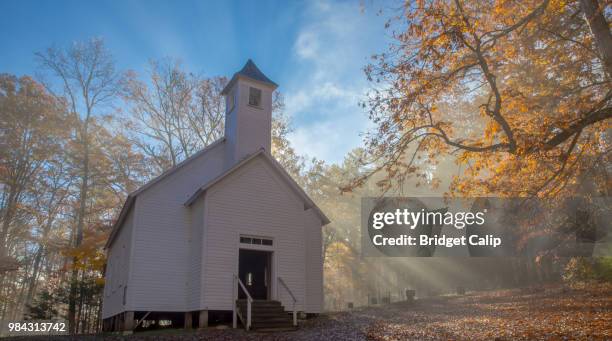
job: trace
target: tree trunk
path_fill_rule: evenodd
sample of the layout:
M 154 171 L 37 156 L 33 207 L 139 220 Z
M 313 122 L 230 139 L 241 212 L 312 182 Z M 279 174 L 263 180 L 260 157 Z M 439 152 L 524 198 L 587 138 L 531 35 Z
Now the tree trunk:
M 87 119 L 84 124 L 82 140 L 83 146 L 83 165 L 82 178 L 79 199 L 79 204 L 78 219 L 76 229 L 76 234 L 74 242 L 74 247 L 76 248 L 80 246 L 83 238 L 84 222 L 86 211 L 86 204 L 88 197 L 89 165 L 88 124 Z M 75 334 L 77 333 L 76 308 L 76 303 L 78 287 L 78 278 L 79 272 L 76 266 L 78 259 L 73 256 L 73 267 L 71 275 L 70 291 L 69 296 L 69 305 L 68 320 L 70 333 Z
M 8 256 L 8 231 L 14 215 L 16 207 L 17 196 L 14 184 L 13 186 L 10 186 L 9 195 L 2 222 L 0 233 L 0 259 L 3 259 Z
M 8 295 L 8 285 L 5 286 L 5 282 L 7 281 L 8 277 L 9 276 L 3 276 L 3 277 L 0 281 L 0 293 L 3 297 L 7 297 Z M 1 309 L 0 312 L 0 322 L 4 322 L 5 320 L 7 309 L 8 304 L 8 300 L 2 300 L 0 303 L 2 303 Z
M 35 291 L 37 281 L 41 266 L 43 256 L 46 250 L 47 238 L 54 220 L 52 210 L 49 210 L 49 215 L 45 224 L 41 240 L 39 247 L 35 256 L 32 274 L 29 283 L 29 287 L 25 302 L 26 306 L 31 304 Z M 51 204 L 54 200 L 56 191 L 54 191 L 49 202 Z
M 600 6 L 598 0 L 580 0 L 581 8 L 585 15 L 585 18 L 589 26 L 597 47 L 601 55 L 603 65 L 608 77 L 612 77 L 612 35 L 608 24 L 603 13 L 603 6 Z
M 76 330 L 78 331 L 80 326 L 81 333 L 84 333 L 84 324 L 83 311 L 85 303 L 84 282 L 85 284 L 85 270 L 81 272 L 81 279 L 79 285 L 79 301 L 77 314 L 75 319 L 77 322 L 76 326 Z
M 98 304 L 96 316 L 95 330 L 93 331 L 96 333 L 101 332 L 102 312 L 102 298 L 103 292 L 102 294 L 98 300 Z
M 29 280 L 29 285 L 25 301 L 26 309 L 31 304 L 34 294 L 37 280 L 40 268 L 40 266 L 44 252 L 44 246 L 40 245 L 35 256 L 33 267 L 32 274 Z

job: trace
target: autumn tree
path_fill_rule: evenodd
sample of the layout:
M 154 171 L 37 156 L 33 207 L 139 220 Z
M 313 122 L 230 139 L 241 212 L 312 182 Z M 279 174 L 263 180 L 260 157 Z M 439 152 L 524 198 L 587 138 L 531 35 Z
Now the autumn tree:
M 552 197 L 576 192 L 587 186 L 593 193 L 606 193 L 609 186 L 610 118 L 612 114 L 610 81 L 611 71 L 609 16 L 604 4 L 593 0 L 569 1 L 476 1 L 408 1 L 398 16 L 389 21 L 394 40 L 387 52 L 374 56 L 374 62 L 365 68 L 367 76 L 374 84 L 374 89 L 364 105 L 369 109 L 371 119 L 378 126 L 366 137 L 368 171 L 357 177 L 346 190 L 359 185 L 373 174 L 379 172 L 387 176 L 378 183 L 384 190 L 408 178 L 415 178 L 437 184 L 427 177 L 443 157 L 454 157 L 461 170 L 451 183 L 451 194 L 467 196 L 486 195 Z
M 91 125 L 97 115 L 107 114 L 111 113 L 110 106 L 120 92 L 121 74 L 116 70 L 113 58 L 100 39 L 93 39 L 83 42 L 77 42 L 66 48 L 51 47 L 44 51 L 35 54 L 45 76 L 51 76 L 46 81 L 48 88 L 59 98 L 65 98 L 68 104 L 68 109 L 75 122 L 74 137 L 75 147 L 74 163 L 78 168 L 79 187 L 76 211 L 76 222 L 72 239 L 74 248 L 80 247 L 84 237 L 84 233 L 88 210 L 91 176 L 91 163 L 96 161 L 92 156 L 91 146 L 92 142 Z M 69 324 L 69 329 L 72 333 L 76 332 L 76 309 L 77 283 L 79 274 L 78 267 L 72 269 L 68 320 Z M 73 263 L 77 263 L 78 259 L 73 259 Z
M 0 244 L 0 320 L 17 317 L 19 312 L 25 291 L 28 287 L 19 283 L 31 283 L 27 280 L 31 267 L 30 259 L 26 250 L 30 247 L 30 223 L 38 215 L 35 197 L 42 192 L 37 183 L 52 166 L 49 160 L 56 159 L 60 153 L 67 136 L 63 130 L 68 121 L 63 101 L 57 99 L 46 91 L 42 85 L 28 76 L 19 77 L 0 73 Z
M 2 187 L 2 202 L 0 236 L 0 259 L 8 258 L 9 245 L 7 244 L 11 226 L 22 205 L 25 194 L 29 189 L 36 174 L 41 171 L 47 158 L 58 151 L 62 122 L 65 118 L 62 103 L 47 93 L 42 85 L 28 77 L 19 78 L 3 73 L 0 77 L 0 118 L 1 157 L 0 172 Z
M 182 70 L 179 60 L 167 58 L 158 61 L 154 60 L 150 61 L 146 81 L 140 80 L 134 72 L 130 72 L 124 86 L 124 99 L 129 107 L 130 127 L 134 132 L 136 143 L 154 165 L 156 174 L 174 166 L 222 136 L 225 110 L 225 103 L 221 92 L 227 80 L 223 77 L 204 78 Z
M 74 177 L 70 174 L 68 166 L 63 163 L 65 159 L 63 153 L 58 153 L 54 158 L 49 158 L 46 165 L 39 176 L 32 180 L 33 186 L 38 190 L 33 190 L 31 198 L 32 206 L 32 226 L 31 237 L 36 243 L 36 250 L 33 256 L 31 270 L 27 279 L 27 293 L 23 303 L 27 306 L 31 304 L 36 292 L 37 282 L 41 274 L 41 270 L 43 266 L 43 262 L 53 252 L 59 253 L 59 248 L 53 245 L 53 230 L 57 223 L 63 215 L 67 213 L 67 204 L 71 193 L 70 189 L 73 187 Z

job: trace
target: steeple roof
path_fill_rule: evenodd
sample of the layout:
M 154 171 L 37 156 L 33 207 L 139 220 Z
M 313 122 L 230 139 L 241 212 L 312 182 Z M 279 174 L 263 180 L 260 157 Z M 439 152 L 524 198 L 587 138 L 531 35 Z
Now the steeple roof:
M 249 59 L 241 70 L 235 73 L 230 81 L 223 90 L 222 95 L 226 94 L 233 85 L 238 77 L 244 77 L 258 82 L 267 84 L 275 88 L 279 86 L 271 80 L 264 74 L 259 69 L 251 59 Z

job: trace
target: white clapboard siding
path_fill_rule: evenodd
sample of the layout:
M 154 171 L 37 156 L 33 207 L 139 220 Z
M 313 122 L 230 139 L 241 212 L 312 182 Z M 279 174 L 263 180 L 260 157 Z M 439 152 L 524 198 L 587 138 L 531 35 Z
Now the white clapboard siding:
M 187 311 L 192 304 L 193 284 L 189 284 L 192 270 L 190 239 L 195 232 L 191 229 L 192 208 L 184 206 L 184 202 L 199 188 L 222 172 L 224 152 L 222 142 L 204 154 L 191 161 L 183 167 L 139 194 L 136 203 L 136 209 L 138 216 L 134 237 L 135 249 L 131 281 L 132 309 L 138 311 Z
M 309 218 L 313 213 L 304 210 L 304 202 L 262 156 L 253 159 L 212 187 L 208 189 L 204 197 L 205 226 L 204 241 L 206 256 L 203 265 L 203 274 L 204 309 L 215 310 L 232 310 L 232 277 L 238 270 L 238 251 L 240 234 L 269 237 L 274 239 L 274 254 L 273 275 L 282 277 L 298 299 L 297 310 L 306 310 L 306 268 L 305 229 L 321 230 L 321 220 Z M 279 289 L 280 300 L 288 310 L 292 306 L 290 298 L 283 289 Z M 273 296 L 276 291 L 276 280 L 273 276 L 272 283 Z M 322 297 L 316 297 L 313 301 L 318 301 Z
M 306 270 L 306 300 L 305 311 L 309 313 L 318 313 L 322 312 L 323 306 L 323 270 L 322 247 L 322 234 L 321 221 L 312 209 L 308 209 L 305 219 L 307 220 L 305 232 Z
M 103 304 L 102 314 L 103 318 L 112 316 L 125 310 L 123 302 L 124 292 L 125 288 L 132 289 L 128 285 L 131 266 L 131 261 L 132 240 L 134 220 L 134 211 L 132 208 L 128 213 L 121 229 L 112 246 L 108 251 Z M 128 293 L 126 293 L 126 298 L 128 297 Z
M 204 250 L 202 249 L 203 235 L 204 213 L 203 209 L 205 201 L 201 200 L 191 205 L 191 223 L 189 241 L 189 245 L 190 255 L 189 253 L 190 262 L 187 309 L 192 310 L 198 310 L 200 309 L 203 296 L 201 289 L 202 265 L 203 254 Z

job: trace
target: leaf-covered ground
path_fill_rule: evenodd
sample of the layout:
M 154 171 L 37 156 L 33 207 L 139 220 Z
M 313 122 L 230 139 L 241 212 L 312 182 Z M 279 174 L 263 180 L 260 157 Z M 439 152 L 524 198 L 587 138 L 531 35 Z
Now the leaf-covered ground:
M 397 303 L 380 307 L 370 307 L 342 313 L 332 313 L 302 322 L 298 331 L 275 333 L 248 333 L 243 330 L 209 328 L 205 330 L 186 332 L 162 333 L 154 335 L 137 334 L 124 338 L 130 340 L 283 340 L 446 340 L 612 340 L 612 285 L 590 285 L 579 289 L 572 289 L 554 286 L 531 289 L 522 289 L 469 293 L 464 296 L 445 296 L 419 300 L 413 304 Z M 104 339 L 124 339 L 118 336 L 108 336 Z
M 480 293 L 459 297 L 445 297 L 423 301 L 410 310 L 398 304 L 379 313 L 378 321 L 368 325 L 366 332 L 367 338 L 373 340 L 404 340 L 408 339 L 433 340 L 562 340 L 570 339 L 587 340 L 612 340 L 612 291 L 610 286 L 599 286 L 581 290 L 574 290 L 551 287 L 538 290 L 510 290 Z

